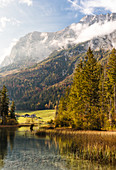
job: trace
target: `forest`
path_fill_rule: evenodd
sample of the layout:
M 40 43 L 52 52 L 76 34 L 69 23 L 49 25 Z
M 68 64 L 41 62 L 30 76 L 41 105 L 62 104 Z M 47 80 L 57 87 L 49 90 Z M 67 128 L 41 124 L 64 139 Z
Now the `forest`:
M 66 89 L 65 95 L 61 97 L 58 108 L 57 119 L 56 117 L 55 123 L 56 127 L 71 127 L 80 130 L 101 130 L 111 128 L 111 129 L 116 127 L 116 49 L 112 49 L 110 56 L 107 62 L 103 65 L 100 64 L 95 58 L 93 54 L 93 51 L 89 48 L 84 59 L 80 61 L 80 62 L 76 68 L 74 74 L 73 82 L 71 86 Z
M 77 45 L 77 46 L 69 48 L 69 49 L 58 51 L 56 51 L 49 56 L 48 58 L 41 62 L 35 65 L 28 68 L 24 68 L 19 72 L 14 74 L 10 74 L 6 76 L 0 77 L 0 88 L 2 88 L 4 84 L 7 88 L 9 93 L 9 96 L 10 100 L 15 100 L 16 110 L 30 110 L 47 109 L 54 108 L 55 106 L 58 102 L 61 96 L 65 93 L 65 89 L 72 84 L 73 80 L 73 73 L 81 58 L 82 62 L 83 61 L 85 56 L 86 56 L 86 52 L 81 45 Z M 104 65 L 109 57 L 111 51 L 106 51 L 102 49 L 99 50 L 101 51 L 94 51 L 94 55 L 98 62 Z M 4 68 L 0 70 L 2 75 L 4 75 L 4 69 L 8 70 L 12 68 L 8 68 Z

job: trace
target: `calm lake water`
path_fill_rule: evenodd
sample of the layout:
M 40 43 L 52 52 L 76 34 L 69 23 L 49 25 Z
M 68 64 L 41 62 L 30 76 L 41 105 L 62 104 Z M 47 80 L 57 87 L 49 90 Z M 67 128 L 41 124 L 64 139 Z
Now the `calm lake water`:
M 73 159 L 73 155 L 68 153 L 63 149 L 66 144 L 60 141 L 62 140 L 58 139 L 58 141 L 55 137 L 54 139 L 47 136 L 45 137 L 38 137 L 29 131 L 29 128 L 20 128 L 16 129 L 12 128 L 1 128 L 0 131 L 0 169 L 5 170 L 99 170 L 116 170 L 116 167 L 111 166 L 107 165 L 101 165 L 96 163 L 92 163 L 89 161 L 79 159 Z

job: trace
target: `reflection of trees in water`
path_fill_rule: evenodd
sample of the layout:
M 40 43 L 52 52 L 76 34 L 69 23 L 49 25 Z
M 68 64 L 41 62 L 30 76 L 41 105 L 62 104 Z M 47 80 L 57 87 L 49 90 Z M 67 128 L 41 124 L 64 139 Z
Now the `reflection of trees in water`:
M 16 130 L 13 129 L 12 131 L 9 131 L 9 136 L 8 134 L 10 146 L 11 150 L 13 149 L 14 144 L 15 132 Z
M 6 156 L 7 150 L 7 138 L 8 132 L 6 128 L 2 128 L 4 129 L 0 129 L 0 159 L 4 159 L 5 154 Z
M 7 153 L 8 141 L 10 143 L 11 151 L 13 148 L 15 133 L 16 129 L 12 129 L 12 131 L 10 128 L 10 130 L 6 128 L 1 128 L 0 131 L 0 170 L 3 166 L 4 164 L 4 160 L 3 162 L 5 155 L 6 157 Z
M 86 160 L 90 160 L 91 162 L 95 161 L 95 162 L 108 164 L 116 166 L 116 136 L 114 135 L 100 135 L 96 133 L 97 134 L 83 134 L 79 133 L 81 134 L 72 135 L 68 134 L 69 135 L 63 134 L 65 135 L 61 134 L 51 135 L 51 139 L 55 144 L 56 148 L 57 146 L 56 144 L 57 142 L 60 152 L 61 155 L 66 155 L 70 157 L 70 156 L 77 159 Z

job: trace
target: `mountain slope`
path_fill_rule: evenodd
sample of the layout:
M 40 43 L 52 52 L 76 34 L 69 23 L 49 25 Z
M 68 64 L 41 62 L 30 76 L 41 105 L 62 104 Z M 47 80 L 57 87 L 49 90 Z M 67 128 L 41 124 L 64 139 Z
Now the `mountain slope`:
M 12 49 L 10 56 L 6 57 L 3 62 L 2 61 L 1 67 L 6 66 L 10 64 L 14 64 L 16 66 L 28 66 L 38 62 L 41 61 L 49 56 L 54 50 L 65 49 L 69 47 L 69 46 L 73 46 L 80 43 L 84 43 L 84 49 L 87 50 L 89 46 L 93 49 L 96 50 L 100 50 L 98 49 L 103 48 L 106 50 L 111 49 L 116 46 L 116 13 L 111 13 L 113 14 L 101 15 L 88 15 L 81 19 L 79 23 L 74 23 L 62 30 L 57 32 L 45 32 L 47 33 L 33 32 L 28 34 L 20 39 L 17 43 Z
M 86 53 L 84 52 L 80 54 L 80 50 L 84 51 L 82 44 L 81 44 L 71 48 L 70 48 L 66 50 L 62 50 L 58 52 L 55 52 L 50 56 L 48 58 L 32 67 L 23 70 L 19 72 L 12 75 L 9 75 L 0 79 L 0 86 L 1 88 L 3 84 L 5 84 L 9 92 L 9 97 L 14 100 L 16 104 L 16 108 L 19 110 L 29 110 L 44 109 L 46 104 L 49 105 L 50 101 L 52 102 L 51 106 L 49 107 L 53 107 L 60 97 L 64 92 L 65 88 L 72 83 L 73 75 L 74 70 L 76 65 L 79 63 L 80 59 L 84 59 Z M 109 51 L 104 51 L 102 50 L 98 52 L 94 52 L 95 56 L 98 60 L 99 61 L 103 63 L 106 62 L 107 58 L 109 55 Z

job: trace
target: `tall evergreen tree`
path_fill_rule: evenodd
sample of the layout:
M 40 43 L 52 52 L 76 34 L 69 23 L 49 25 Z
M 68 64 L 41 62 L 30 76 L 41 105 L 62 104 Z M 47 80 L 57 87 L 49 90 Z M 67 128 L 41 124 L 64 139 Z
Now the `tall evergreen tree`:
M 92 50 L 89 48 L 86 56 L 84 62 L 81 61 L 79 65 L 77 67 L 75 71 L 74 76 L 73 83 L 69 92 L 69 93 L 66 92 L 64 97 L 61 98 L 59 106 L 58 114 L 57 118 L 58 124 L 63 125 L 71 125 L 71 126 L 76 128 L 77 129 L 95 129 L 100 131 L 101 127 L 112 126 L 114 121 L 115 124 L 116 114 L 116 50 L 114 49 L 112 50 L 111 55 L 106 65 L 102 67 L 97 61 L 94 57 Z M 110 124 L 108 125 L 108 119 Z M 68 122 L 67 124 L 65 123 Z
M 74 74 L 73 84 L 72 84 L 69 96 L 70 101 L 69 99 L 68 109 L 68 113 L 70 113 L 72 117 L 72 127 L 76 127 L 78 129 L 82 129 L 83 127 L 83 117 L 85 110 L 85 103 L 82 101 L 84 101 L 83 94 L 84 78 L 84 74 L 83 65 L 82 60 L 79 65 L 77 67 Z
M 68 106 L 69 102 L 69 94 L 70 90 L 69 87 L 67 87 L 64 97 L 62 96 L 60 100 L 60 102 L 58 108 L 58 112 L 55 123 L 57 128 L 58 125 L 59 127 L 59 125 L 63 127 L 64 126 L 69 126 L 71 123 L 71 118 L 69 113 L 67 113 Z
M 107 85 L 106 81 L 107 83 L 107 78 L 106 69 L 107 65 L 105 64 L 102 68 L 102 73 L 100 78 L 99 87 L 99 96 L 100 100 L 99 103 L 100 107 L 101 121 L 102 127 L 105 127 L 109 125 L 107 125 L 108 115 L 108 105 L 107 90 Z
M 95 58 L 94 57 L 92 50 L 89 48 L 87 52 L 87 54 L 84 63 L 81 61 L 76 70 L 74 76 L 73 84 L 72 84 L 70 92 L 68 96 L 68 103 L 64 98 L 61 102 L 61 103 L 65 103 L 66 108 L 66 112 L 63 112 L 67 115 L 70 115 L 72 122 L 71 121 L 72 127 L 79 129 L 100 129 L 101 127 L 100 123 L 99 108 L 99 83 L 101 70 L 101 66 L 97 64 L 97 62 Z M 62 110 L 62 108 L 60 111 L 61 114 Z
M 107 66 L 107 83 L 106 81 L 107 85 L 107 94 L 108 100 L 109 110 L 108 108 L 109 112 L 109 118 L 110 124 L 112 127 L 112 122 L 115 117 L 116 119 L 116 49 L 113 49 L 109 58 Z
M 2 124 L 5 124 L 6 122 L 6 118 L 8 115 L 9 104 L 9 100 L 6 87 L 5 86 L 4 84 L 2 91 L 1 92 L 1 112 L 2 120 Z
M 78 84 L 76 91 L 75 89 L 76 93 L 78 91 L 77 101 L 78 103 L 78 107 L 76 112 L 79 113 L 80 116 L 83 121 L 83 127 L 89 129 L 100 129 L 100 118 L 97 112 L 99 112 L 99 82 L 100 78 L 101 66 L 99 65 L 94 57 L 92 50 L 89 48 L 86 55 L 83 67 L 78 70 L 80 70 L 80 74 L 77 72 L 78 77 L 76 82 L 74 83 Z

